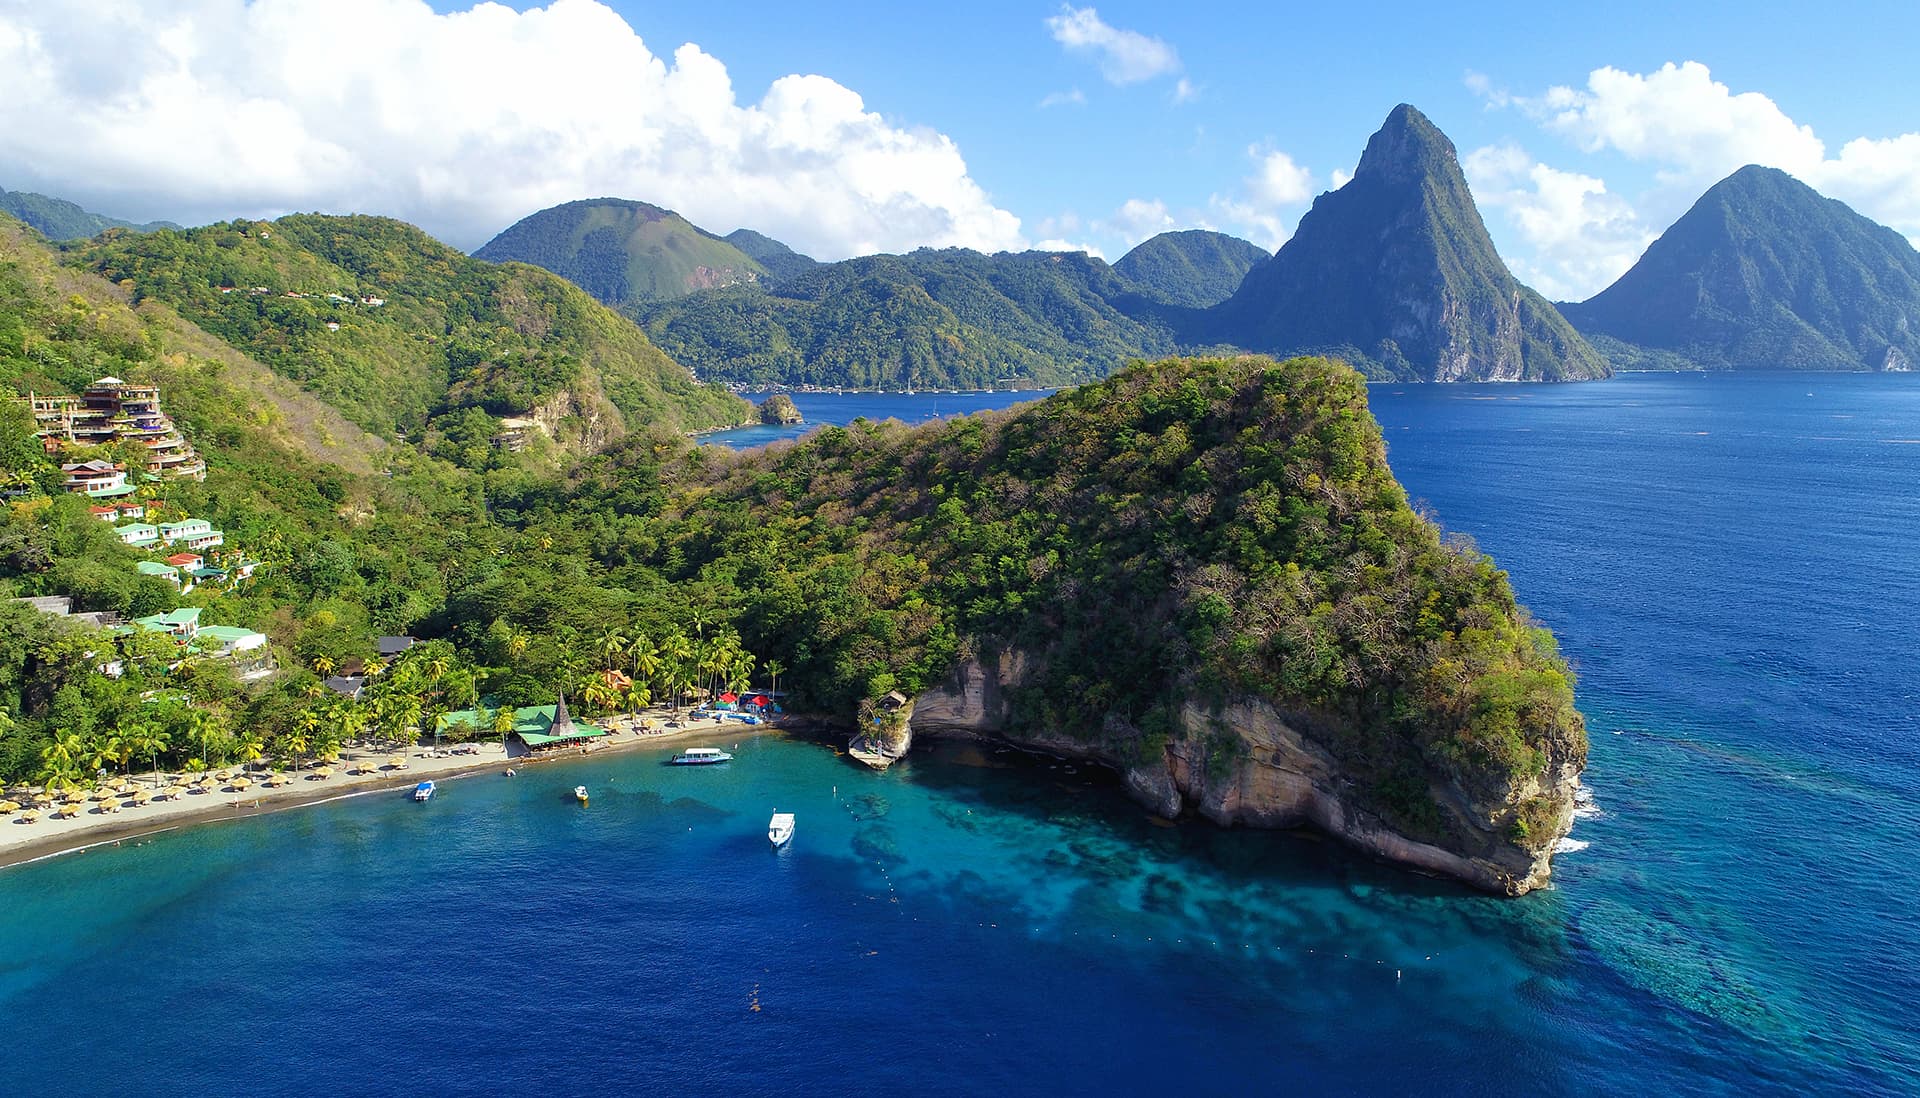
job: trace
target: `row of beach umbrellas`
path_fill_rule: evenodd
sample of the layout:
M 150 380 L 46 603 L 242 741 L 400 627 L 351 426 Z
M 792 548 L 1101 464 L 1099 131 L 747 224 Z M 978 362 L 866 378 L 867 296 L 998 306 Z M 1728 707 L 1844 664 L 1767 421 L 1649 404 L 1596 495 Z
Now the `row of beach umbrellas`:
M 11 791 L 14 795 L 0 800 L 0 816 L 18 815 L 29 822 L 36 821 L 43 812 L 71 818 L 86 810 L 90 803 L 105 812 L 119 811 L 123 801 L 141 806 L 158 799 L 179 800 L 192 793 L 224 788 L 239 792 L 250 788 L 255 779 L 242 772 L 227 769 L 193 776 L 179 775 L 164 790 L 141 786 L 124 779 L 89 792 L 71 791 L 55 800 L 41 785 Z M 269 787 L 293 784 L 293 775 L 277 772 L 260 783 Z M 309 778 L 329 780 L 334 772 L 332 765 L 322 764 L 308 772 Z M 407 764 L 402 756 L 393 756 L 386 765 L 403 769 Z M 361 772 L 373 772 L 374 766 L 363 762 Z

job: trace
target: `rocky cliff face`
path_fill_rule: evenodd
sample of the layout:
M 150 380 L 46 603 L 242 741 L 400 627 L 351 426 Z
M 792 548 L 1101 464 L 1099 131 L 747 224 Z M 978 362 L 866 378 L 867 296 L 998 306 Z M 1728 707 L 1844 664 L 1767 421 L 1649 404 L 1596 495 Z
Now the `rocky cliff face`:
M 1032 660 L 1023 653 L 1009 652 L 986 664 L 972 659 L 957 666 L 944 684 L 917 697 L 909 726 L 911 735 L 991 738 L 1045 753 L 1103 763 L 1119 771 L 1130 794 L 1157 814 L 1172 819 L 1189 810 L 1220 825 L 1271 828 L 1309 826 L 1394 863 L 1458 879 L 1491 892 L 1516 896 L 1548 883 L 1553 844 L 1569 830 L 1580 766 L 1571 758 L 1551 760 L 1543 775 L 1512 787 L 1487 793 L 1435 788 L 1435 799 L 1451 816 L 1453 841 L 1444 846 L 1403 835 L 1360 805 L 1335 758 L 1301 726 L 1259 699 L 1239 699 L 1216 710 L 1189 703 L 1181 708 L 1176 730 L 1162 748 L 1141 751 L 1139 733 L 1110 717 L 1103 737 L 1093 742 L 1021 727 L 1014 718 L 1012 699 L 1030 673 Z M 1523 843 L 1512 839 L 1506 822 L 1519 804 L 1542 799 L 1551 805 L 1551 828 Z
M 1369 142 L 1351 182 L 1318 198 L 1291 238 L 1272 259 L 1250 270 L 1232 297 L 1196 320 L 1187 335 L 1193 342 L 1224 342 L 1260 351 L 1328 354 L 1348 360 L 1372 377 L 1434 381 L 1483 380 L 1574 380 L 1607 376 L 1607 364 L 1548 302 L 1516 280 L 1495 251 L 1466 184 L 1452 144 L 1419 110 L 1401 104 Z

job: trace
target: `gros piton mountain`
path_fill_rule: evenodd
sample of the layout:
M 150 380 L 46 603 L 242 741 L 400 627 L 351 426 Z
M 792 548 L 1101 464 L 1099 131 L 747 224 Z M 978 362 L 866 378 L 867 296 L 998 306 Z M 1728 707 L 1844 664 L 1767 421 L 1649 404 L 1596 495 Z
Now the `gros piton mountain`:
M 1561 305 L 1563 312 L 1620 367 L 1739 369 L 1907 370 L 1920 363 L 1920 253 L 1897 231 L 1872 221 L 1777 169 L 1748 165 L 1710 188 L 1617 282 L 1584 303 Z

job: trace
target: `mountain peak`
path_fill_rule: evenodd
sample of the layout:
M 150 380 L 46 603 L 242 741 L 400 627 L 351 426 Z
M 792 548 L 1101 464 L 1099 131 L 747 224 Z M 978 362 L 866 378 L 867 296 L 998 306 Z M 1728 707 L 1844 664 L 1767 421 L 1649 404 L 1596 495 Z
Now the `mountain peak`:
M 1434 169 L 1448 167 L 1458 172 L 1457 154 L 1452 142 L 1417 108 L 1404 103 L 1393 108 L 1382 126 L 1370 139 L 1355 172 L 1355 178 L 1374 177 L 1389 182 L 1402 182 L 1420 178 Z
M 1211 311 L 1194 334 L 1254 350 L 1329 354 L 1347 359 L 1377 378 L 1432 380 L 1558 380 L 1605 376 L 1607 365 L 1548 302 L 1518 283 L 1494 249 L 1459 166 L 1452 143 L 1421 112 L 1403 103 L 1371 138 L 1352 181 L 1317 198 L 1292 237 L 1271 260 L 1251 268 L 1232 297 Z
M 1874 222 L 1778 169 L 1749 164 L 1714 185 L 1615 283 L 1580 305 L 1567 307 L 1567 316 L 1586 333 L 1619 341 L 1626 346 L 1609 350 L 1623 361 L 1671 368 L 1675 364 L 1708 368 L 1906 370 L 1920 366 L 1920 255 L 1899 232 Z
M 726 240 L 694 225 L 677 213 L 649 203 L 626 199 L 602 198 L 570 202 L 534 213 L 505 230 L 474 254 L 490 262 L 521 261 L 545 268 L 574 282 L 603 303 L 619 307 L 637 302 L 680 298 L 699 289 L 756 282 L 765 271 L 763 265 Z

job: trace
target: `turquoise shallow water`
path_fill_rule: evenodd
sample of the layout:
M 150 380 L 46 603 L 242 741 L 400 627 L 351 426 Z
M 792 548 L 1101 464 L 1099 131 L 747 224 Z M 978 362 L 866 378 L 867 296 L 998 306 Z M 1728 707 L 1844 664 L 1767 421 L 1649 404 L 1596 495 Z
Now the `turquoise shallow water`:
M 1396 470 L 1412 492 L 1494 554 L 1580 667 L 1599 815 L 1580 821 L 1551 891 L 1503 902 L 1379 866 L 1310 837 L 1156 825 L 1093 770 L 950 747 L 873 776 L 816 742 L 747 738 L 729 768 L 681 770 L 639 753 L 449 782 L 432 804 L 369 796 L 0 872 L 0 1007 L 9 1021 L 5 1092 L 484 1093 L 591 1086 L 727 1094 L 1252 1092 L 1641 1094 L 1910 1093 L 1920 1087 L 1915 844 L 1920 768 L 1916 723 L 1920 445 L 1920 381 L 1907 377 L 1638 377 L 1589 386 L 1374 389 Z M 793 846 L 768 852 L 763 828 L 775 808 L 799 813 Z M 583 781 L 595 796 L 583 810 L 567 794 Z

